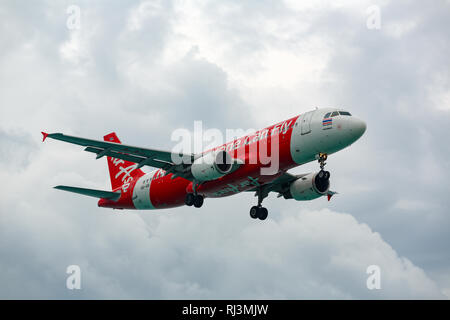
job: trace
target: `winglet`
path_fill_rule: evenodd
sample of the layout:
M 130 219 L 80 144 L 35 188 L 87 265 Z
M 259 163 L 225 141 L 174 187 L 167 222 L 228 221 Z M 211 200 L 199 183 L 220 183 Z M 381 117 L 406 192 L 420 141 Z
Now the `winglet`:
M 328 191 L 327 195 L 328 201 L 330 201 L 333 195 L 337 194 L 337 192 L 332 191 Z
M 49 134 L 44 132 L 41 132 L 43 136 L 43 139 L 42 141 L 43 143 Z

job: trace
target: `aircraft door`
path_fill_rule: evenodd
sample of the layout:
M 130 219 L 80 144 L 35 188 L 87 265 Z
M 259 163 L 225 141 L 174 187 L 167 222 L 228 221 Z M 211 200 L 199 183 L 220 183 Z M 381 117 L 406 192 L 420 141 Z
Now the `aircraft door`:
M 311 120 L 315 110 L 313 111 L 308 112 L 304 114 L 303 114 L 301 122 L 301 133 L 302 135 L 307 134 L 311 132 Z

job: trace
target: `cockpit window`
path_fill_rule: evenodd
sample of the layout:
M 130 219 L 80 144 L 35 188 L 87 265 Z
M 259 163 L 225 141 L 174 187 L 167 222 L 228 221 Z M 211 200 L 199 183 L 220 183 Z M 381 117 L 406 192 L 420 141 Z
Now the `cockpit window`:
M 329 118 L 331 114 L 331 112 L 330 112 L 326 114 L 325 114 L 324 118 Z
M 336 111 L 332 113 L 331 116 L 332 117 L 338 116 L 339 114 L 340 113 Z
M 347 116 L 351 116 L 351 114 L 349 112 L 345 111 L 339 111 L 340 115 Z

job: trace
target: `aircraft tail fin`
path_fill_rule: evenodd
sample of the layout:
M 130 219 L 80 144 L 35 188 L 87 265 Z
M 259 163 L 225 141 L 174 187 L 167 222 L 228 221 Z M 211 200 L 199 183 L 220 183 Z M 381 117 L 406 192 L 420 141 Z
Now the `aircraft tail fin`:
M 107 156 L 107 159 L 111 182 L 112 190 L 114 190 L 121 187 L 123 184 L 128 183 L 137 177 L 144 175 L 143 171 L 137 168 L 136 170 L 137 164 L 132 162 Z M 121 143 L 115 132 L 113 132 L 104 136 L 104 141 L 117 143 Z
M 119 199 L 121 195 L 121 191 L 113 192 L 105 191 L 101 190 L 89 189 L 76 187 L 66 186 L 64 186 L 60 185 L 53 188 L 57 189 L 67 191 L 84 195 L 98 198 L 102 198 L 111 200 L 115 201 Z

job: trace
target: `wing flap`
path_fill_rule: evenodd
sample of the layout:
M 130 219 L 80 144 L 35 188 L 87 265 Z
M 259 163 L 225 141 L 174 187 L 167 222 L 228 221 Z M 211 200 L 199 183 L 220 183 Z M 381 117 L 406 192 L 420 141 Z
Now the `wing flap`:
M 59 185 L 54 187 L 56 189 L 71 192 L 80 194 L 97 198 L 102 198 L 111 200 L 116 201 L 120 198 L 122 192 L 118 191 L 114 192 L 100 190 L 83 188 Z

